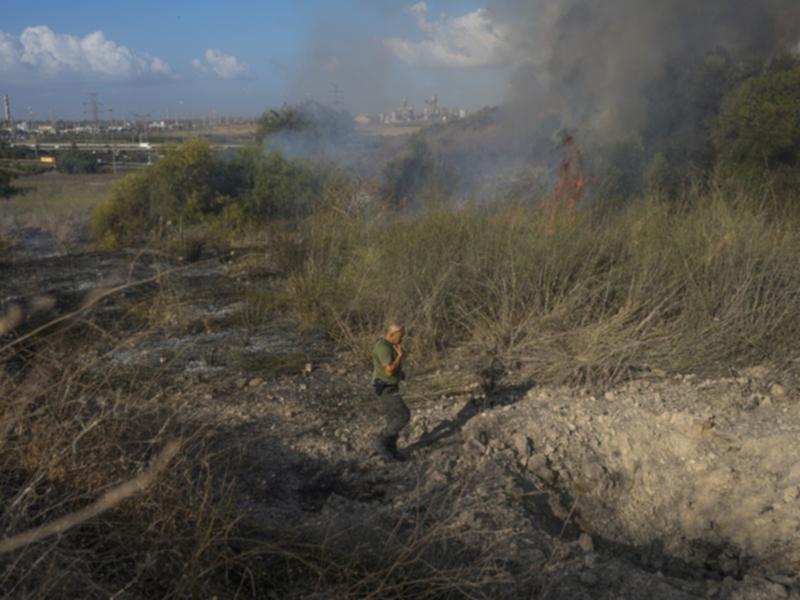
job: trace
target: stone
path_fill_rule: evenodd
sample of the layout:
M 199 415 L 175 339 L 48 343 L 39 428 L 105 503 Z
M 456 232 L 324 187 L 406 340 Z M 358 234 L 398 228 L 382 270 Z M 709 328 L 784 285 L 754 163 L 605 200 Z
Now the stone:
M 549 466 L 546 457 L 539 454 L 531 456 L 527 465 L 527 469 L 537 477 L 548 484 L 552 484 L 555 480 L 555 475 Z
M 527 458 L 531 453 L 533 445 L 528 436 L 522 433 L 515 433 L 511 439 L 511 445 L 520 459 Z
M 775 382 L 769 386 L 769 394 L 774 398 L 780 398 L 786 396 L 786 390 L 784 386 L 779 383 Z
M 800 496 L 800 487 L 793 486 L 786 489 L 783 494 L 783 499 L 785 503 L 790 504 L 795 502 Z
M 261 386 L 264 382 L 264 380 L 260 378 L 253 378 L 248 382 L 249 387 L 256 387 Z
M 610 402 L 616 400 L 616 393 L 610 390 L 605 392 L 604 397 L 605 400 Z

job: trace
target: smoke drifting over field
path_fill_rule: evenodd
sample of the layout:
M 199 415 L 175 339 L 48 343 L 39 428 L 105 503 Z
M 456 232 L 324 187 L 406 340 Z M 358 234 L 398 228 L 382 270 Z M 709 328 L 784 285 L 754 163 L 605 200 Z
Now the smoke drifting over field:
M 486 8 L 492 20 L 509 33 L 513 72 L 508 93 L 499 109 L 467 126 L 457 123 L 441 134 L 429 135 L 435 149 L 448 157 L 462 175 L 458 192 L 484 194 L 487 180 L 524 188 L 533 179 L 549 187 L 562 154 L 558 147 L 560 129 L 578 130 L 578 141 L 586 151 L 587 166 L 593 173 L 591 189 L 602 196 L 629 195 L 643 186 L 642 176 L 656 155 L 663 155 L 680 178 L 709 168 L 713 160 L 713 126 L 725 95 L 745 79 L 761 73 L 770 60 L 792 54 L 800 37 L 800 4 L 793 0 L 708 0 L 698 3 L 693 0 L 609 0 L 601 3 L 590 0 L 493 0 Z M 488 190 L 495 196 L 499 188 L 490 183 Z
M 341 102 L 347 108 L 372 112 L 392 107 L 402 95 L 419 98 L 428 93 L 431 76 L 441 88 L 460 89 L 466 105 L 473 99 L 463 85 L 447 85 L 451 82 L 480 81 L 490 69 L 496 82 L 507 81 L 507 90 L 493 89 L 498 106 L 471 118 L 428 129 L 423 135 L 433 155 L 458 182 L 437 186 L 455 190 L 457 196 L 537 195 L 550 187 L 562 156 L 559 131 L 575 131 L 598 195 L 628 196 L 642 190 L 644 173 L 658 155 L 683 182 L 694 173 L 709 172 L 714 160 L 713 129 L 724 97 L 745 79 L 761 74 L 772 59 L 796 55 L 800 33 L 800 4 L 795 0 L 666 0 L 606 0 L 489 0 L 487 5 L 465 15 L 441 14 L 422 1 L 406 7 L 408 19 L 416 18 L 421 39 L 371 37 L 371 33 L 351 28 L 322 27 L 314 38 L 304 64 L 294 75 L 294 99 L 314 97 L 325 103 Z M 346 165 L 362 164 L 359 154 L 378 158 L 373 146 L 359 153 L 357 140 L 348 138 Z M 340 140 L 333 140 L 326 156 L 340 156 Z M 306 146 L 283 142 L 278 147 L 291 147 L 293 157 Z M 410 163 L 424 161 L 425 153 L 418 147 Z M 371 11 L 384 11 L 387 21 L 396 13 L 373 5 Z M 609 172 L 613 181 L 600 189 Z

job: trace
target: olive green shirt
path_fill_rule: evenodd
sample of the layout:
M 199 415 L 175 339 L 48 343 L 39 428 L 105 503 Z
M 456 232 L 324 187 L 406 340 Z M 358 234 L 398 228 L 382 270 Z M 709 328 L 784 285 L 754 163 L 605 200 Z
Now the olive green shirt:
M 376 343 L 373 350 L 373 379 L 378 379 L 390 385 L 398 384 L 404 377 L 402 369 L 391 376 L 387 376 L 383 368 L 394 361 L 397 355 L 393 345 L 384 338 L 380 338 Z

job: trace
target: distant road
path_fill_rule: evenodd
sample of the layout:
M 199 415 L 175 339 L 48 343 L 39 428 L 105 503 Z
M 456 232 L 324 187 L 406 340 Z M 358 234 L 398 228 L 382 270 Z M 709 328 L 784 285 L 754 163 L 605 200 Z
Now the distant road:
M 174 145 L 174 143 L 129 143 L 91 142 L 81 143 L 65 142 L 61 143 L 55 142 L 14 142 L 11 147 L 27 147 L 33 149 L 38 149 L 44 151 L 67 150 L 74 147 L 83 150 L 119 151 L 134 152 L 136 151 L 145 152 L 151 151 L 165 145 Z M 243 143 L 212 143 L 213 146 L 224 149 L 245 147 Z

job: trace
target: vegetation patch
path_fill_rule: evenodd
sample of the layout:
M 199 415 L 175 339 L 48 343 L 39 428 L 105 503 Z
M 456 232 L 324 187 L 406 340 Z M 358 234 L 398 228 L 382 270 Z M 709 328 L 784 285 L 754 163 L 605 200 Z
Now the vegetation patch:
M 681 206 L 655 198 L 603 216 L 587 211 L 572 217 L 564 214 L 554 228 L 537 208 L 509 206 L 430 210 L 410 219 L 384 220 L 364 214 L 346 216 L 334 211 L 316 213 L 303 225 L 304 261 L 283 283 L 288 307 L 297 317 L 321 326 L 343 344 L 363 356 L 386 321 L 400 318 L 409 325 L 411 355 L 421 362 L 463 342 L 525 362 L 537 378 L 554 381 L 614 381 L 637 369 L 655 365 L 668 370 L 693 370 L 791 358 L 800 350 L 794 291 L 800 288 L 800 268 L 794 258 L 800 248 L 798 221 L 779 218 L 745 200 L 715 193 L 687 198 Z

